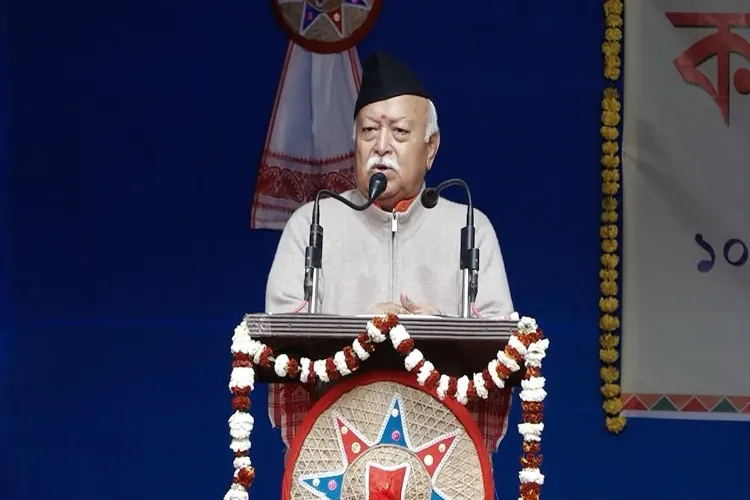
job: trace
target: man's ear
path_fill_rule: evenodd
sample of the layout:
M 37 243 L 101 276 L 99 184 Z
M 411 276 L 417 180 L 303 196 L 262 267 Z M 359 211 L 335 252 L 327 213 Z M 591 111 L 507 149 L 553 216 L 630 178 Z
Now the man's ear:
M 430 138 L 428 142 L 427 167 L 428 172 L 431 168 L 438 151 L 440 143 L 440 133 L 436 131 Z

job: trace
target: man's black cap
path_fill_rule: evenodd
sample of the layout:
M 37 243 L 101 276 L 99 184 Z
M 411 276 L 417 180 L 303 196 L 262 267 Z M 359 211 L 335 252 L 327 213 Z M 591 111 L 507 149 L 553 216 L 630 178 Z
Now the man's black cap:
M 431 99 L 429 94 L 419 78 L 402 62 L 385 52 L 377 51 L 364 62 L 361 86 L 355 106 L 354 115 L 355 119 L 361 109 L 370 104 L 402 95 L 413 95 Z

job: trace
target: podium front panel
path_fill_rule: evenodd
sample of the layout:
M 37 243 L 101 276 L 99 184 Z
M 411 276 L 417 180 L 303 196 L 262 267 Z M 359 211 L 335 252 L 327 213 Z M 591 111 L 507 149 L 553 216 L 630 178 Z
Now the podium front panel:
M 443 401 L 417 384 L 411 374 L 381 371 L 343 379 L 318 402 L 299 429 L 288 458 L 281 499 L 290 500 L 318 499 L 341 500 L 361 500 L 367 498 L 394 498 L 400 500 L 432 500 L 436 498 L 455 500 L 488 500 L 494 497 L 489 454 L 479 432 L 468 411 L 456 401 Z

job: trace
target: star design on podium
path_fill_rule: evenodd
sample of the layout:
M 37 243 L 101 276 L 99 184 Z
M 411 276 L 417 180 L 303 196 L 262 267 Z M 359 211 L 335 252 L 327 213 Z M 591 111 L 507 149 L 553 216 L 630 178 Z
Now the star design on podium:
M 300 476 L 299 480 L 303 487 L 321 499 L 328 500 L 340 500 L 343 478 L 348 467 L 368 450 L 377 446 L 394 446 L 412 453 L 420 462 L 431 479 L 431 500 L 450 500 L 435 487 L 435 480 L 443 465 L 457 445 L 460 434 L 459 429 L 438 437 L 417 448 L 412 447 L 403 416 L 403 404 L 400 394 L 395 394 L 382 423 L 378 438 L 374 441 L 369 441 L 360 431 L 338 412 L 333 411 L 333 421 L 337 434 L 343 466 L 338 470 Z M 366 465 L 366 500 L 404 499 L 411 468 L 410 463 L 403 463 L 395 467 L 369 462 Z
M 372 0 L 340 0 L 338 4 L 332 9 L 324 7 L 328 0 L 277 0 L 281 3 L 303 3 L 303 12 L 300 20 L 299 33 L 303 35 L 309 30 L 311 26 L 320 20 L 326 20 L 332 24 L 340 36 L 344 37 L 344 21 L 343 8 L 351 8 L 369 11 L 371 7 Z

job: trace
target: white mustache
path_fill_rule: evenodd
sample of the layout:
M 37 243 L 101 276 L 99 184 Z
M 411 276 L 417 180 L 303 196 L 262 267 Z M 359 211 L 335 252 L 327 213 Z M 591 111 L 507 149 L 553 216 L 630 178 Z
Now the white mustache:
M 391 169 L 398 172 L 400 170 L 400 166 L 396 160 L 390 156 L 385 156 L 381 157 L 376 155 L 369 158 L 366 167 L 366 171 L 368 172 L 372 171 L 375 167 L 383 167 Z

